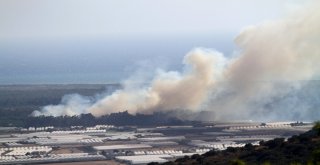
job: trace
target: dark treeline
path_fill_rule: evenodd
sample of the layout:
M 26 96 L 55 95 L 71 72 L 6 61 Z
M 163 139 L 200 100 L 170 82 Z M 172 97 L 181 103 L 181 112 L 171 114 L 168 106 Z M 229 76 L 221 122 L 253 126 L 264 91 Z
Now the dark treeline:
M 162 165 L 302 165 L 306 164 L 311 165 L 320 165 L 320 122 L 317 122 L 312 130 L 302 134 L 293 136 L 286 141 L 282 138 L 277 138 L 273 140 L 267 141 L 261 141 L 259 146 L 254 146 L 248 143 L 245 147 L 234 148 L 230 147 L 223 151 L 218 151 L 212 150 L 202 155 L 194 155 L 190 157 L 187 156 L 183 158 L 180 158 L 173 162 L 167 162 Z M 155 165 L 160 163 L 151 163 L 148 165 Z
M 188 123 L 188 121 L 182 121 L 167 114 L 161 113 L 157 113 L 150 115 L 138 114 L 132 115 L 126 112 L 115 113 L 96 118 L 90 114 L 84 114 L 77 116 L 58 116 L 60 117 L 44 116 L 34 117 L 29 115 L 35 110 L 39 110 L 48 105 L 56 105 L 60 103 L 63 96 L 73 94 L 79 94 L 83 96 L 94 98 L 97 93 L 109 93 L 122 87 L 120 84 L 71 84 L 69 85 L 0 85 L 0 126 L 29 127 L 41 127 L 46 126 L 65 127 L 78 125 L 83 126 L 91 126 L 99 124 L 107 124 L 120 126 L 131 125 L 143 126 L 172 125 L 179 125 Z
M 113 114 L 103 116 L 97 118 L 90 114 L 82 114 L 78 116 L 59 116 L 57 117 L 49 116 L 27 117 L 24 122 L 23 121 L 21 127 L 34 127 L 53 126 L 58 127 L 79 126 L 77 125 L 84 126 L 92 126 L 100 124 L 104 124 L 120 126 L 128 126 L 126 125 L 135 126 L 149 126 L 172 125 L 177 125 L 192 124 L 195 122 L 187 121 L 183 121 L 173 117 L 169 117 L 169 116 L 163 113 L 156 113 L 148 115 L 146 114 L 139 114 L 133 115 L 125 111 L 126 112 L 111 113 Z

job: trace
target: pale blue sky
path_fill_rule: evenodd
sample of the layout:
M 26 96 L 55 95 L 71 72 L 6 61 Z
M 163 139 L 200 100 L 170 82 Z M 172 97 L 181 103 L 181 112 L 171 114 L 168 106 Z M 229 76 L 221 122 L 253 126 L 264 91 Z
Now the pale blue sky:
M 305 1 L 275 0 L 187 0 L 66 0 L 0 0 L 0 84 L 59 83 L 101 83 L 118 82 L 124 79 L 142 64 L 148 63 L 153 67 L 157 66 L 169 69 L 180 69 L 182 58 L 187 52 L 195 47 L 202 47 L 213 48 L 230 55 L 234 48 L 233 39 L 244 27 L 265 21 L 281 18 L 305 3 Z

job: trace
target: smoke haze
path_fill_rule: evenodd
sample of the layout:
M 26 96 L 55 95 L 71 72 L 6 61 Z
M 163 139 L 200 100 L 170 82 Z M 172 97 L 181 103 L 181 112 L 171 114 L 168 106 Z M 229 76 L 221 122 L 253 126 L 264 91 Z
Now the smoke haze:
M 312 120 L 320 117 L 320 113 L 316 108 L 320 101 L 319 93 L 309 88 L 318 89 L 310 80 L 318 79 L 320 54 L 320 21 L 319 2 L 315 1 L 310 6 L 284 19 L 266 22 L 246 28 L 239 34 L 235 41 L 239 48 L 232 57 L 227 57 L 215 50 L 201 48 L 195 49 L 186 55 L 183 61 L 185 68 L 182 73 L 173 71 L 164 71 L 160 69 L 148 85 L 140 86 L 125 85 L 123 88 L 101 98 L 86 98 L 76 95 L 64 97 L 60 105 L 52 105 L 44 107 L 41 111 L 35 111 L 33 115 L 71 115 L 83 113 L 91 113 L 97 117 L 114 112 L 127 110 L 131 113 L 151 113 L 156 111 L 185 110 L 196 112 L 203 110 L 212 112 L 211 120 L 237 119 L 292 120 Z
M 320 56 L 320 50 L 319 46 L 320 36 L 320 21 L 319 2 L 314 2 L 312 6 L 308 6 L 305 10 L 294 14 L 287 18 L 280 20 L 270 22 L 266 22 L 253 27 L 246 28 L 235 40 L 240 49 L 239 55 L 231 60 L 228 67 L 225 71 L 225 83 L 219 87 L 223 92 L 213 94 L 217 97 L 220 97 L 219 101 L 212 100 L 209 108 L 222 110 L 223 114 L 214 109 L 216 118 L 248 118 L 253 115 L 254 116 L 264 118 L 268 117 L 273 118 L 278 118 L 284 116 L 291 119 L 295 117 L 309 118 L 312 111 L 316 111 L 316 109 L 306 111 L 306 105 L 305 101 L 307 98 L 297 100 L 297 90 L 304 90 L 306 80 L 318 79 L 319 67 L 318 63 Z M 280 117 L 277 111 L 284 112 Z M 296 106 L 302 108 L 292 108 Z M 233 115 L 236 111 L 237 116 Z M 294 116 L 291 114 L 300 114 Z M 277 105 L 274 104 L 277 100 Z
M 70 115 L 82 113 L 91 113 L 95 116 L 99 116 L 120 111 L 127 110 L 131 113 L 135 113 L 139 112 L 146 113 L 151 113 L 158 110 L 171 110 L 180 109 L 197 110 L 206 98 L 210 90 L 215 82 L 219 77 L 225 63 L 225 59 L 221 53 L 206 49 L 196 49 L 186 55 L 183 62 L 186 67 L 183 73 L 172 71 L 167 72 L 159 69 L 155 78 L 151 81 L 149 85 L 142 87 L 139 85 L 135 86 L 131 84 L 125 85 L 123 89 L 117 90 L 110 95 L 104 97 L 93 102 L 78 95 L 73 95 L 63 98 L 62 105 L 52 105 L 44 107 L 41 113 L 37 111 L 33 113 L 37 115 L 42 114 L 49 115 L 51 114 L 55 116 L 60 115 Z M 88 106 L 90 102 L 93 104 Z M 78 102 L 79 105 L 75 104 Z

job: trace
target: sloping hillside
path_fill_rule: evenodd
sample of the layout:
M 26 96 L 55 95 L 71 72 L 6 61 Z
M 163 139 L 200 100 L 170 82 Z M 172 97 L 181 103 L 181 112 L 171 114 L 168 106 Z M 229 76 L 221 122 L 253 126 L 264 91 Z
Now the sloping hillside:
M 164 165 L 182 165 L 180 164 L 189 165 L 195 165 L 199 164 L 204 165 L 228 165 L 232 164 L 237 165 L 261 165 L 259 164 L 268 165 L 270 164 L 275 165 L 296 165 L 301 164 L 316 165 L 320 165 L 320 122 L 317 122 L 313 128 L 313 129 L 303 134 L 291 137 L 286 141 L 282 138 L 276 138 L 276 139 L 264 142 L 260 142 L 260 146 L 252 146 L 251 144 L 247 144 L 245 147 L 239 148 L 229 148 L 223 151 L 215 151 L 213 150 L 202 155 L 194 155 L 190 157 L 186 157 L 175 160 L 177 161 L 164 163 Z M 156 163 L 150 163 L 153 164 L 158 164 Z

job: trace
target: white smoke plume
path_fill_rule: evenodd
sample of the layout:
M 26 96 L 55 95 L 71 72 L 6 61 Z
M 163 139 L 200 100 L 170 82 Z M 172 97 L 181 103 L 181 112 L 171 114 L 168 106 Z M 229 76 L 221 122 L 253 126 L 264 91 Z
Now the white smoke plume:
M 319 78 L 320 64 L 320 22 L 320 1 L 314 1 L 310 6 L 290 16 L 280 20 L 265 22 L 261 24 L 244 29 L 235 41 L 239 48 L 233 57 L 227 58 L 221 53 L 207 49 L 195 49 L 185 56 L 184 61 L 186 68 L 184 73 L 159 71 L 149 84 L 144 87 L 125 87 L 101 99 L 94 100 L 86 99 L 76 99 L 72 97 L 63 101 L 61 105 L 52 105 L 44 107 L 41 111 L 34 112 L 34 114 L 55 115 L 64 115 L 84 113 L 91 113 L 96 117 L 114 112 L 127 110 L 131 113 L 151 113 L 155 111 L 177 110 L 181 109 L 195 111 L 204 110 L 214 112 L 211 120 L 234 119 L 270 118 L 270 120 L 283 118 L 285 119 L 297 117 L 303 119 L 313 117 L 320 117 L 320 113 L 312 109 L 311 102 L 303 100 L 301 96 L 309 97 L 311 95 L 300 92 L 305 89 L 305 81 Z M 319 96 L 312 93 L 313 98 Z
M 216 119 L 223 118 L 247 118 L 261 116 L 261 118 L 271 117 L 270 118 L 278 117 L 279 112 L 274 112 L 275 110 L 288 112 L 290 113 L 282 114 L 289 118 L 294 113 L 311 115 L 305 111 L 307 108 L 300 105 L 305 105 L 302 99 L 291 101 L 288 107 L 278 106 L 265 107 L 274 104 L 275 98 L 280 99 L 288 96 L 296 91 L 301 89 L 304 85 L 301 80 L 307 80 L 318 79 L 320 69 L 318 62 L 320 59 L 320 14 L 319 10 L 320 2 L 315 0 L 313 4 L 289 17 L 277 21 L 267 22 L 254 26 L 245 29 L 235 40 L 240 49 L 239 54 L 231 60 L 224 72 L 224 83 L 218 86 L 213 90 L 210 102 L 207 108 L 215 112 Z M 292 104 L 301 107 L 301 109 L 292 108 Z M 292 109 L 288 111 L 284 109 Z
M 195 49 L 185 56 L 183 62 L 186 66 L 185 71 L 182 73 L 171 71 L 167 72 L 160 70 L 151 82 L 151 84 L 145 87 L 140 87 L 125 86 L 123 89 L 117 90 L 110 95 L 108 95 L 101 99 L 96 100 L 93 104 L 89 99 L 81 98 L 77 95 L 73 97 L 68 97 L 68 99 L 63 99 L 62 104 L 58 105 L 52 105 L 44 107 L 41 111 L 35 111 L 33 115 L 71 115 L 83 113 L 90 113 L 97 117 L 111 113 L 127 110 L 134 114 L 138 112 L 145 113 L 151 113 L 158 110 L 167 110 L 182 109 L 195 110 L 199 109 L 202 104 L 207 97 L 209 91 L 219 77 L 223 69 L 225 63 L 225 59 L 222 54 L 208 49 Z
M 66 95 L 63 97 L 60 105 L 50 105 L 43 107 L 41 111 L 35 111 L 31 114 L 34 116 L 38 116 L 42 115 L 49 116 L 65 116 L 63 115 L 71 116 L 78 115 L 87 111 L 85 110 L 87 109 L 91 106 L 92 102 L 90 98 L 89 97 L 85 97 L 77 94 L 73 94 L 71 95 Z

